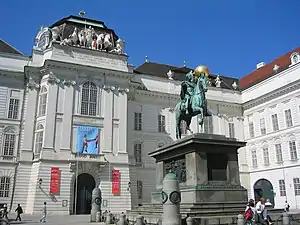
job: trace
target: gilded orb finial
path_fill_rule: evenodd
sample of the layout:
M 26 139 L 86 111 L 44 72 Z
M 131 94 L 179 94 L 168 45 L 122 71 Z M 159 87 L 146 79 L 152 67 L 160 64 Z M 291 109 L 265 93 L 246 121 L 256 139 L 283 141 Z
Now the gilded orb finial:
M 204 74 L 204 75 L 208 77 L 210 73 L 209 74 L 209 70 L 208 67 L 203 65 L 200 65 L 196 67 L 194 71 L 194 75 L 195 77 L 199 77 L 203 72 Z

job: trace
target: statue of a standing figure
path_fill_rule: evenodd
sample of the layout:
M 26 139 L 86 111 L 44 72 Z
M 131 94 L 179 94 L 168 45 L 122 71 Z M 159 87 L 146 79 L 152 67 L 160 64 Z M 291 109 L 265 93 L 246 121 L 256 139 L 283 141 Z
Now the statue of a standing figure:
M 175 106 L 176 126 L 176 137 L 177 139 L 181 138 L 181 132 L 180 125 L 183 119 L 186 123 L 186 129 L 192 133 L 190 126 L 191 120 L 193 116 L 198 116 L 199 120 L 199 124 L 202 128 L 205 116 L 211 116 L 207 109 L 207 102 L 205 94 L 207 91 L 207 81 L 209 74 L 209 69 L 205 66 L 202 65 L 197 67 L 194 71 L 190 71 L 190 72 L 186 74 L 186 79 L 182 82 L 181 87 L 181 91 L 180 95 L 181 101 Z

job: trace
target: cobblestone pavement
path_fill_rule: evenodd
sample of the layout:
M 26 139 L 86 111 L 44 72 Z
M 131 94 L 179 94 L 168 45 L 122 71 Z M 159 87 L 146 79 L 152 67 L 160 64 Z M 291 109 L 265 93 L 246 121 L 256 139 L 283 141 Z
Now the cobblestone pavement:
M 67 215 L 63 216 L 54 215 L 50 215 L 47 217 L 47 221 L 46 224 L 53 225 L 85 225 L 90 224 L 90 216 L 88 215 L 81 215 L 71 216 Z M 39 222 L 40 218 L 40 216 L 36 215 L 22 215 L 22 221 L 14 221 L 11 219 L 16 217 L 15 216 L 14 214 L 9 216 L 10 222 L 11 225 L 16 224 L 33 225 L 44 224 Z M 103 224 L 101 223 L 91 223 L 94 224 Z

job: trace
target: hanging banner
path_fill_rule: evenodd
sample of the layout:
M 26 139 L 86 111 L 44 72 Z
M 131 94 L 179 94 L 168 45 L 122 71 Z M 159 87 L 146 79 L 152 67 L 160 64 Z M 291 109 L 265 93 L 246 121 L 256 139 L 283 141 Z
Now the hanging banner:
M 51 170 L 50 187 L 50 193 L 53 194 L 59 194 L 60 188 L 60 169 L 57 167 L 52 167 Z
M 117 195 L 120 194 L 120 171 L 118 170 L 112 170 L 112 194 L 113 194 Z

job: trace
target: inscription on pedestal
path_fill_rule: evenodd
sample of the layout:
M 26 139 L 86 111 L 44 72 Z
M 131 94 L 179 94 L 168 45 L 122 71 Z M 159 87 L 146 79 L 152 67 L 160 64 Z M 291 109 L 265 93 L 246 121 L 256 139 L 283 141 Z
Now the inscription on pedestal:
M 165 169 L 166 167 L 165 174 L 167 174 L 169 172 L 173 172 L 176 176 L 180 184 L 181 183 L 185 183 L 186 181 L 186 165 L 184 157 L 183 159 L 174 160 L 165 164 Z

